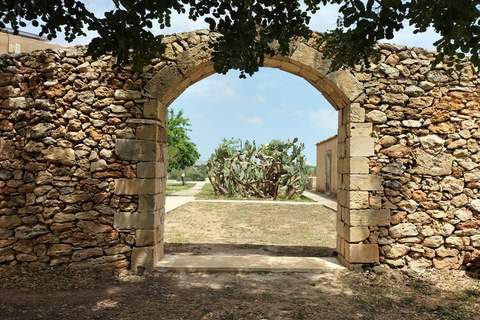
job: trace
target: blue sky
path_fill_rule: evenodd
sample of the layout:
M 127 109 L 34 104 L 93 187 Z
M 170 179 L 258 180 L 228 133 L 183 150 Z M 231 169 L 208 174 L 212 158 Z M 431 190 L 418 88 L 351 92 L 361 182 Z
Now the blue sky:
M 300 77 L 276 69 L 264 68 L 255 75 L 244 80 L 238 78 L 238 73 L 233 71 L 225 75 L 213 75 L 189 87 L 170 107 L 176 110 L 182 109 L 187 117 L 191 118 L 192 126 L 191 138 L 196 143 L 201 155 L 201 160 L 206 160 L 223 138 L 237 138 L 254 140 L 258 143 L 264 143 L 274 139 L 292 139 L 296 137 L 305 144 L 305 153 L 308 163 L 315 164 L 315 143 L 336 134 L 337 124 L 337 113 L 316 89 Z M 438 38 L 433 31 L 415 35 L 409 27 L 396 34 L 390 42 L 433 49 L 433 42 Z M 338 14 L 338 6 L 327 6 L 313 16 L 310 26 L 315 31 L 325 31 L 335 27 Z M 172 20 L 172 27 L 161 32 L 168 33 L 190 31 L 207 27 L 206 23 L 190 21 L 186 16 L 175 15 Z M 85 1 L 88 7 L 99 13 L 111 8 L 111 0 L 95 1 L 96 0 Z M 76 40 L 73 44 L 87 44 L 94 34 L 89 32 L 86 38 Z M 57 39 L 53 42 L 65 44 L 64 39 Z M 29 28 L 25 31 L 35 32 L 34 28 Z

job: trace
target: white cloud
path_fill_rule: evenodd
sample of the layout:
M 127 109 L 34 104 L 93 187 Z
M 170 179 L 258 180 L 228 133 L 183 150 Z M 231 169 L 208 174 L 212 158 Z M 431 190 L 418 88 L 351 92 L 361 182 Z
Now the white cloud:
M 263 118 L 257 115 L 254 115 L 250 116 L 241 116 L 240 118 L 241 122 L 248 124 L 254 125 L 258 125 L 263 124 Z
M 223 81 L 217 77 L 210 78 L 204 79 L 194 84 L 188 88 L 188 93 L 192 96 L 201 99 L 205 100 L 220 101 L 224 101 L 235 99 L 239 97 L 236 89 L 230 85 L 227 81 Z
M 173 33 L 186 32 L 193 31 L 201 29 L 208 29 L 208 24 L 204 22 L 204 19 L 202 18 L 196 21 L 194 21 L 188 18 L 188 15 L 175 13 L 171 17 L 172 20 L 171 27 L 162 30 L 159 28 L 156 29 L 156 33 L 170 34 Z
M 312 16 L 309 26 L 313 31 L 323 32 L 328 31 L 334 29 L 337 25 L 337 21 L 339 14 L 338 10 L 340 6 L 336 5 L 328 5 L 319 9 L 317 13 Z

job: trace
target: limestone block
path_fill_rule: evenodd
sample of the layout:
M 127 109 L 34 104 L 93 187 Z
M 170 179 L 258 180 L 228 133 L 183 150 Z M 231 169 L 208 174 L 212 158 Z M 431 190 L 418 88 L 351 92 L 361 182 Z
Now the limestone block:
M 164 209 L 165 205 L 165 198 L 164 193 L 159 193 L 161 194 L 149 195 L 140 195 L 139 198 L 138 212 L 155 212 Z
M 120 195 L 141 195 L 156 194 L 160 193 L 164 191 L 164 183 L 163 179 L 127 179 L 124 178 L 120 179 L 115 179 L 115 194 Z
M 192 70 L 195 70 L 197 66 L 210 62 L 212 58 L 212 48 L 206 43 L 202 43 L 184 52 L 178 56 L 177 66 L 181 73 L 186 75 L 192 72 Z
M 114 218 L 114 228 L 123 230 L 130 229 L 154 229 L 160 226 L 161 222 L 162 210 L 157 212 L 153 213 L 140 212 L 142 213 L 133 213 L 119 212 L 115 213 Z
M 135 244 L 140 247 L 151 246 L 155 245 L 162 241 L 162 235 L 160 230 L 162 229 L 158 228 L 156 229 L 137 229 L 135 233 Z
M 371 123 L 349 123 L 347 126 L 347 136 L 350 137 L 368 137 L 372 134 L 373 128 L 373 124 Z
M 343 144 L 343 141 L 338 140 L 337 145 L 337 157 L 340 158 L 345 158 L 346 156 L 346 147 L 344 142 Z
M 337 236 L 343 238 L 345 237 L 344 233 L 347 225 L 344 223 L 343 223 L 341 219 L 337 219 L 336 224 L 336 228 Z
M 152 97 L 158 97 L 161 102 L 168 95 L 168 91 L 173 90 L 175 86 L 184 80 L 184 76 L 180 72 L 174 64 L 168 64 L 163 67 L 147 84 L 145 88 L 146 93 Z
M 337 134 L 337 141 L 345 141 L 347 137 L 347 132 L 346 127 L 345 125 L 341 125 L 338 127 Z M 342 122 L 337 122 L 340 123 Z
M 345 255 L 345 248 L 348 243 L 343 237 L 337 237 L 337 250 L 340 256 L 344 257 Z
M 160 145 L 153 141 L 138 140 L 128 139 L 117 139 L 115 147 L 115 151 L 118 156 L 121 160 L 146 161 L 158 161 L 162 160 L 162 154 Z
M 355 244 L 345 243 L 345 259 L 350 263 L 379 263 L 379 249 L 377 244 Z
M 371 137 L 367 137 L 355 136 L 356 137 L 351 137 L 347 139 L 346 146 L 347 144 L 347 148 L 346 157 L 366 157 L 374 155 L 375 153 L 374 147 L 375 143 L 375 138 Z
M 165 124 L 166 113 L 167 107 L 159 103 L 157 99 L 152 99 L 144 104 L 143 109 L 143 114 L 145 118 L 158 120 Z
M 343 189 L 339 188 L 339 189 L 337 192 L 337 204 L 346 207 L 348 203 L 348 196 L 347 193 L 349 192 Z
M 166 141 L 166 129 L 160 126 L 156 125 L 141 125 L 136 128 L 136 138 L 140 140 L 157 141 L 155 142 L 165 143 Z
M 346 209 L 344 216 L 344 221 L 351 226 L 388 226 L 390 223 L 390 209 L 358 209 L 360 210 L 352 209 Z
M 133 249 L 132 254 L 131 262 L 132 270 L 137 271 L 139 266 L 144 267 L 149 272 L 154 266 L 156 261 L 159 261 L 164 255 L 164 245 L 162 241 L 154 246 L 142 247 L 137 247 Z M 146 250 L 142 250 L 146 248 Z
M 357 80 L 349 71 L 345 70 L 341 70 L 330 73 L 326 76 L 345 94 L 345 96 L 352 102 L 359 96 L 363 93 L 363 87 L 362 83 Z M 362 120 L 357 122 L 363 122 Z
M 368 158 L 366 157 L 349 157 L 351 158 L 346 158 L 339 161 L 341 168 L 341 173 L 363 174 L 368 174 L 369 172 L 369 167 Z
M 349 172 L 352 173 L 369 173 L 368 158 L 362 157 L 353 157 L 348 159 L 347 159 L 349 167 Z
M 360 106 L 361 105 L 357 103 L 353 103 L 343 109 L 345 113 L 342 118 L 343 121 L 342 124 L 347 125 L 350 123 L 363 123 L 365 120 L 365 109 Z
M 382 181 L 382 177 L 368 174 L 351 174 L 349 178 L 350 178 L 349 183 L 349 189 L 351 190 L 368 191 L 372 191 L 383 190 Z
M 165 164 L 162 162 L 141 162 L 137 164 L 137 177 L 140 178 L 165 178 Z
M 346 208 L 355 209 L 365 209 L 369 208 L 369 191 L 352 191 L 339 189 L 337 193 L 337 203 L 341 205 Z
M 369 192 L 367 191 L 347 191 L 348 200 L 347 207 L 351 209 L 365 209 L 369 208 Z
M 370 233 L 370 231 L 368 227 L 363 226 L 359 226 L 353 227 L 354 226 L 349 226 L 345 224 L 344 227 L 343 235 L 344 235 L 346 241 L 351 242 L 361 242 L 365 240 L 369 237 Z
M 131 258 L 131 268 L 133 272 L 140 271 L 138 267 L 143 268 L 143 270 L 149 271 L 153 269 L 155 261 L 157 261 L 155 258 L 155 246 L 150 246 L 148 247 L 137 247 L 133 248 Z
M 310 46 L 304 43 L 297 43 L 293 52 L 290 56 L 292 60 L 297 61 L 305 65 L 313 68 L 320 71 L 322 74 L 326 74 L 330 66 L 329 61 L 322 59 L 322 54 L 318 51 L 314 49 Z

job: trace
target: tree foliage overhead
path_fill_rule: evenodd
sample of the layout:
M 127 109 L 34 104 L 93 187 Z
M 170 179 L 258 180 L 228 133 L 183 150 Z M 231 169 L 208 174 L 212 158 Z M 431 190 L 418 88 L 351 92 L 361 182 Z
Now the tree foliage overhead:
M 169 111 L 167 123 L 167 142 L 168 164 L 168 171 L 177 170 L 184 170 L 189 167 L 193 166 L 200 157 L 195 144 L 191 140 L 188 134 L 191 125 L 189 120 L 184 116 L 181 110 L 176 113 L 171 108 Z
M 376 42 L 392 38 L 395 32 L 410 24 L 416 33 L 423 33 L 431 26 L 441 37 L 435 44 L 441 56 L 458 54 L 459 58 L 468 55 L 473 63 L 480 66 L 480 0 L 192 0 L 111 0 L 115 8 L 106 12 L 92 12 L 80 0 L 1 0 L 0 5 L 0 28 L 9 27 L 17 30 L 28 22 L 41 27 L 41 33 L 50 39 L 57 37 L 59 31 L 63 31 L 68 42 L 85 35 L 84 29 L 98 32 L 99 37 L 93 39 L 89 46 L 89 53 L 95 56 L 110 52 L 117 56 L 120 64 L 131 63 L 138 68 L 163 52 L 164 48 L 161 43 L 162 35 L 157 36 L 152 32 L 157 24 L 161 29 L 171 25 L 172 13 L 186 13 L 191 20 L 204 19 L 212 29 L 224 35 L 214 46 L 214 59 L 216 72 L 224 73 L 231 69 L 238 69 L 244 73 L 252 74 L 262 65 L 265 57 L 274 53 L 268 44 L 278 40 L 280 52 L 285 53 L 289 48 L 289 40 L 296 36 L 308 36 L 310 32 L 308 25 L 311 15 L 329 4 L 340 5 L 338 27 L 324 34 L 322 39 L 328 57 L 334 59 L 333 68 L 357 63 L 372 56 Z
M 258 147 L 252 142 L 243 143 L 239 140 L 224 140 L 211 156 L 207 164 L 208 176 L 216 195 L 221 195 L 275 199 L 281 196 L 290 199 L 301 194 L 305 189 L 307 182 L 307 169 L 303 153 L 304 145 L 295 140 L 284 142 L 276 140 Z

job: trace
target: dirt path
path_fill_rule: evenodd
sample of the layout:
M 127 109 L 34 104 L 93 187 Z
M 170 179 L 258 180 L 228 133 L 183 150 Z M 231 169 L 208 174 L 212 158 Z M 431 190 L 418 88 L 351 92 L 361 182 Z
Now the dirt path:
M 179 191 L 172 194 L 172 196 L 176 196 L 193 197 L 198 194 L 207 182 L 201 181 L 203 182 L 195 182 L 195 183 L 192 188 L 191 188 L 184 190 Z
M 165 201 L 165 209 L 166 213 L 174 210 L 194 200 L 196 195 L 200 192 L 206 183 L 207 182 L 196 182 L 194 186 L 189 189 L 176 192 L 171 195 L 173 196 L 167 196 Z
M 242 319 L 263 320 L 291 320 L 386 319 L 390 320 L 411 319 L 415 320 L 480 319 L 479 310 L 480 287 L 478 281 L 458 273 L 442 273 L 436 272 L 421 274 L 394 272 L 380 275 L 345 272 L 317 274 L 232 274 L 228 273 L 206 274 L 154 274 L 145 278 L 131 277 L 119 281 L 108 274 L 93 272 L 75 272 L 67 270 L 56 269 L 52 271 L 38 273 L 33 270 L 26 270 L 23 274 L 14 276 L 13 272 L 0 270 L 0 316 L 1 320 L 61 319 L 78 320 L 82 319 L 149 320 L 238 320 Z

